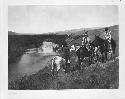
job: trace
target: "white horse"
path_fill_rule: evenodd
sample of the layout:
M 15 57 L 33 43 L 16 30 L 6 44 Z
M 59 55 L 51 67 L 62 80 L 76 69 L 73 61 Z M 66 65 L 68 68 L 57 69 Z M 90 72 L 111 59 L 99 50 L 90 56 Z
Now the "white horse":
M 66 64 L 66 60 L 63 58 L 59 56 L 56 56 L 52 58 L 51 63 L 52 69 L 51 70 L 54 76 L 54 74 L 55 70 L 57 73 L 61 68 L 64 72 L 65 70 L 64 71 Z
M 76 49 L 74 45 L 72 45 L 70 49 L 70 52 L 75 51 L 75 49 Z

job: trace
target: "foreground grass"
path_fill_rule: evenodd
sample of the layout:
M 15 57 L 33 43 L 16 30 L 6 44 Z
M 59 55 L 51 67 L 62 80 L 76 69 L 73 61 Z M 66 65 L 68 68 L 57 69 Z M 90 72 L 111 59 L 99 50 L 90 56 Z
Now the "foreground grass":
M 82 70 L 77 70 L 70 73 L 65 74 L 64 72 L 60 71 L 57 76 L 52 76 L 51 71 L 50 73 L 50 68 L 46 67 L 45 69 L 41 70 L 35 74 L 33 74 L 29 76 L 24 76 L 17 79 L 13 81 L 9 82 L 9 86 L 8 86 L 10 90 L 42 90 L 61 89 L 117 89 L 119 85 L 119 60 L 115 60 L 115 61 L 104 63 L 106 64 L 93 64 L 87 67 L 86 67 Z

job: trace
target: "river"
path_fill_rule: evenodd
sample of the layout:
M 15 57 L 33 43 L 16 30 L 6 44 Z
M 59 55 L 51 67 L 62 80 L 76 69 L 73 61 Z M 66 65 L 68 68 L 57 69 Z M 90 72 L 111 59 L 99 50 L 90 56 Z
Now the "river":
M 23 54 L 17 62 L 10 64 L 9 63 L 9 68 L 8 75 L 9 81 L 12 80 L 16 79 L 18 76 L 29 75 L 30 75 L 37 72 L 38 71 L 46 67 L 46 66 L 50 66 L 49 64 L 51 63 L 51 59 L 55 56 L 59 54 L 56 53 L 54 52 L 52 53 L 37 53 Z

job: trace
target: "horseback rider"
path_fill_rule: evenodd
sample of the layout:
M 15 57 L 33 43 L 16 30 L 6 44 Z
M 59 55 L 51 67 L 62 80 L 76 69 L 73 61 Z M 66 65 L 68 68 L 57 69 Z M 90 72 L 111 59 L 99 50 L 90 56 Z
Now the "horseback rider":
M 109 30 L 110 29 L 106 27 L 105 30 L 105 40 L 108 41 L 109 47 L 109 52 L 111 52 L 111 31 Z
M 111 30 L 110 32 L 108 28 L 105 28 L 105 40 L 107 40 L 110 44 L 111 40 Z
M 88 42 L 88 31 L 85 31 L 85 33 L 82 39 L 82 45 L 86 45 Z

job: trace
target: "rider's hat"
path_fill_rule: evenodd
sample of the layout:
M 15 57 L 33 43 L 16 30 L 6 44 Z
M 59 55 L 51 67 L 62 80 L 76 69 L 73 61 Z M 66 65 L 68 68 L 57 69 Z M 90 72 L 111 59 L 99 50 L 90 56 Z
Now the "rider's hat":
M 108 31 L 109 30 L 107 26 L 105 29 L 105 31 Z

